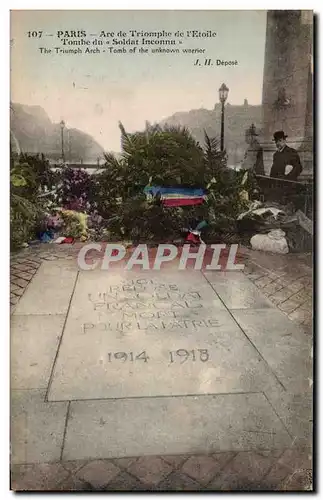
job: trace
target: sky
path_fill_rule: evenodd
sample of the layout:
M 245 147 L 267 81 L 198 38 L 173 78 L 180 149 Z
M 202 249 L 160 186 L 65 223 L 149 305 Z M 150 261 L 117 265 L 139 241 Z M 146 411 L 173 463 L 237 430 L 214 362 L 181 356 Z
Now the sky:
M 17 10 L 11 12 L 11 101 L 23 104 L 42 106 L 53 122 L 64 120 L 68 128 L 77 128 L 91 135 L 105 150 L 120 151 L 120 135 L 118 124 L 120 120 L 128 131 L 143 130 L 146 120 L 152 123 L 160 121 L 176 112 L 203 108 L 212 109 L 218 101 L 218 89 L 223 82 L 229 87 L 228 103 L 241 105 L 246 97 L 250 104 L 261 104 L 265 45 L 266 11 L 79 11 L 75 10 L 37 11 Z M 184 31 L 184 37 L 163 36 L 159 39 L 175 39 L 176 45 L 161 47 L 181 50 L 180 54 L 138 53 L 140 45 L 136 46 L 135 53 L 109 53 L 113 39 L 121 40 L 129 38 L 130 30 L 154 32 L 168 32 Z M 79 54 L 56 54 L 55 47 L 77 50 L 77 46 L 62 45 L 62 39 L 73 41 L 82 39 L 57 35 L 59 31 L 68 31 L 70 36 L 72 30 L 87 32 L 83 39 L 92 41 L 89 48 L 96 48 L 92 43 L 95 38 L 102 40 L 105 45 L 99 47 L 100 53 L 84 54 L 85 46 L 80 46 L 83 52 Z M 206 34 L 210 32 L 217 34 L 213 37 L 187 37 L 187 32 L 193 30 Z M 182 54 L 182 48 L 205 49 L 205 54 Z M 238 65 L 224 66 L 215 64 L 217 60 L 238 61 Z M 31 36 L 33 31 L 43 31 L 41 38 Z M 105 34 L 114 32 L 114 36 L 98 37 L 103 30 Z M 51 49 L 51 53 L 41 53 L 40 47 Z M 134 36 L 129 39 L 141 42 L 142 36 Z M 117 37 L 118 31 L 124 31 L 127 37 Z M 213 65 L 204 65 L 205 59 L 211 59 Z M 193 65 L 198 57 L 201 65 Z M 157 37 L 144 36 L 145 40 Z M 134 47 L 126 44 L 126 50 Z M 150 45 L 149 50 L 158 46 Z

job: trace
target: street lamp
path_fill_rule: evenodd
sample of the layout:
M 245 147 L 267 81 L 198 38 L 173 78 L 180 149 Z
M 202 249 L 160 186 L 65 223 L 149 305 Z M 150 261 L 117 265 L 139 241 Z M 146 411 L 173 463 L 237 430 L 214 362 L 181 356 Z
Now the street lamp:
M 61 148 L 62 158 L 62 162 L 65 163 L 64 145 L 64 132 L 65 124 L 64 120 L 61 120 L 60 124 L 61 128 Z
M 219 99 L 221 103 L 222 107 L 221 112 L 221 150 L 223 153 L 224 149 L 224 105 L 226 101 L 228 96 L 229 88 L 223 83 L 219 89 Z

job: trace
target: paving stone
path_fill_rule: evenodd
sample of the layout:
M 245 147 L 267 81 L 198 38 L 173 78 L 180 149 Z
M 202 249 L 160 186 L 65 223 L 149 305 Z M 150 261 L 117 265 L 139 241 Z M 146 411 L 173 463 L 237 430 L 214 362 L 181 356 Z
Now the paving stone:
M 14 278 L 18 279 L 21 278 L 21 271 L 16 268 L 15 266 L 11 266 L 10 269 L 10 278 Z
M 37 270 L 41 262 L 41 259 L 39 259 L 35 256 L 36 257 L 33 256 L 26 258 L 24 261 L 26 265 L 30 269 L 32 269 Z
M 306 321 L 310 323 L 312 322 L 312 314 L 308 310 L 300 308 L 298 308 L 290 313 L 288 317 L 289 317 L 290 320 L 300 322 L 300 323 Z
M 293 472 L 296 470 L 312 470 L 312 453 L 310 448 L 306 448 L 302 450 L 296 449 L 288 449 L 283 453 L 278 462 L 279 464 L 284 466 L 288 468 Z
M 174 471 L 164 480 L 156 487 L 156 490 L 161 491 L 196 491 L 203 490 L 202 486 L 191 478 L 184 474 L 178 471 Z
M 120 458 L 118 459 L 114 459 L 113 462 L 116 466 L 122 469 L 127 469 L 133 464 L 137 461 L 137 458 Z
M 267 399 L 261 394 L 235 394 L 192 397 L 127 399 L 123 400 L 71 402 L 62 460 L 84 460 L 94 458 L 110 458 L 173 454 L 193 454 L 214 453 L 227 450 L 260 449 L 274 449 L 285 448 L 291 444 L 291 440 L 281 422 L 274 412 Z M 101 420 L 105 420 L 105 425 L 101 425 Z
M 26 261 L 28 265 L 31 269 L 32 268 L 37 270 L 39 267 L 41 263 L 41 259 L 36 257 L 37 256 L 30 256 Z
M 264 277 L 265 275 L 266 277 L 266 274 L 261 272 L 259 273 L 260 272 L 256 273 L 254 272 L 249 274 L 248 273 L 248 278 L 254 282 L 255 281 Z
M 287 478 L 282 486 L 282 490 L 287 491 L 313 491 L 312 475 L 311 471 L 303 470 L 301 471 L 296 471 Z
M 29 281 L 23 279 L 18 277 L 12 276 L 11 279 L 10 279 L 13 284 L 17 285 L 22 288 L 26 288 L 29 282 Z
M 308 289 L 303 288 L 303 289 L 293 295 L 293 299 L 297 300 L 301 303 L 303 303 L 306 301 L 312 300 L 311 299 L 312 295 L 312 291 Z
M 53 254 L 40 254 L 42 259 L 48 261 L 55 261 L 57 260 L 57 256 Z
M 187 455 L 163 455 L 162 458 L 174 468 L 178 468 L 190 457 Z
M 296 280 L 288 285 L 288 289 L 289 289 L 296 293 L 301 291 L 304 287 L 304 285 L 300 280 Z
M 25 279 L 27 281 L 31 281 L 31 280 L 33 277 L 33 273 L 24 272 L 20 272 L 20 276 L 18 277 Z
M 313 329 L 312 320 L 310 321 L 306 321 L 302 323 L 301 322 L 302 328 L 303 330 L 306 335 L 311 336 L 313 335 Z
M 278 308 L 284 312 L 286 313 L 290 313 L 300 306 L 300 301 L 294 299 L 294 296 L 285 301 L 279 304 L 278 303 Z
M 13 305 L 17 304 L 19 300 L 19 297 L 14 295 L 15 294 L 10 294 L 10 303 Z
M 312 373 L 310 354 L 311 345 L 310 340 L 298 326 L 277 310 L 274 312 L 268 309 L 261 309 L 257 310 L 234 310 L 233 314 L 248 337 L 253 343 L 282 383 L 287 391 L 293 393 L 309 392 L 309 387 L 308 380 Z
M 123 471 L 114 478 L 104 489 L 104 491 L 125 491 L 129 492 L 138 491 L 151 491 L 148 485 L 145 485 L 136 478 L 125 471 Z
M 216 473 L 220 471 L 219 463 L 214 460 L 212 456 L 205 455 L 193 456 L 188 459 L 180 470 L 201 484 L 206 485 L 213 478 Z
M 211 491 L 219 491 L 223 490 L 228 491 L 234 490 L 243 491 L 255 491 L 261 489 L 261 485 L 262 479 L 276 461 L 277 460 L 276 453 L 274 453 L 264 456 L 254 452 L 241 452 L 236 455 L 220 473 L 208 484 L 207 489 Z
M 275 409 L 280 418 L 287 428 L 294 441 L 294 446 L 297 441 L 297 446 L 311 446 L 313 431 L 313 421 L 312 400 L 313 396 L 312 392 L 304 392 L 300 394 L 292 394 L 285 391 L 274 392 L 270 393 L 267 393 L 267 397 Z
M 277 460 L 265 475 L 262 479 L 260 485 L 260 489 L 263 491 L 280 491 L 285 480 L 290 474 L 290 469 L 281 464 Z
M 312 288 L 313 278 L 312 273 L 308 273 L 310 274 L 307 276 L 300 277 L 298 281 L 303 284 L 303 286 Z
M 313 303 L 313 301 L 312 297 L 308 299 L 302 304 L 302 306 L 301 307 L 308 310 L 312 313 Z
M 89 484 L 96 489 L 101 489 L 105 486 L 114 478 L 120 473 L 120 469 L 114 465 L 111 461 L 105 460 L 96 460 L 88 463 L 83 467 L 76 473 L 76 477 Z
M 241 272 L 233 272 L 205 271 L 203 273 L 214 289 L 229 309 L 262 308 L 271 308 L 272 306 L 270 302 L 262 295 L 254 284 Z
M 19 255 L 17 256 L 12 258 L 11 261 L 12 263 L 19 264 L 24 264 L 26 259 L 21 256 L 20 258 Z
M 77 274 L 77 270 L 73 268 L 68 264 L 64 265 L 57 265 L 56 263 L 44 262 L 33 279 L 18 305 L 15 314 L 66 314 L 74 286 Z
M 11 395 L 11 464 L 26 464 L 48 462 L 55 462 L 60 460 L 67 409 L 67 403 L 44 403 L 45 392 L 28 390 L 20 391 L 12 390 Z
M 163 479 L 172 471 L 172 467 L 165 461 L 159 457 L 141 457 L 128 468 L 128 472 L 138 478 L 142 483 L 151 485 L 155 485 Z
M 22 263 L 15 263 L 13 266 L 15 270 L 20 273 L 24 273 L 24 272 L 28 271 L 28 267 L 24 264 Z
M 304 295 L 306 299 L 311 294 L 310 290 L 311 288 L 307 286 L 304 286 L 304 282 L 303 284 L 300 280 L 295 281 L 287 286 L 291 289 L 294 290 L 295 294 L 296 297 L 300 297 L 301 299 Z
M 89 484 L 74 476 L 69 476 L 69 477 L 59 484 L 57 488 L 56 487 L 56 491 L 66 492 L 73 491 L 89 491 L 93 492 L 95 489 Z
M 12 288 L 12 287 L 11 285 L 10 290 L 14 295 L 18 297 L 22 296 L 25 290 L 25 288 L 22 288 L 18 287 Z
M 73 474 L 75 473 L 88 463 L 88 461 L 69 461 L 65 462 L 61 462 L 62 466 L 70 473 Z
M 61 315 L 51 316 L 22 316 L 14 315 L 11 322 L 10 334 L 11 344 L 11 389 L 36 389 L 47 388 L 52 368 L 60 338 L 62 333 L 65 317 Z
M 270 297 L 271 302 L 275 303 L 273 304 L 278 304 L 290 298 L 294 293 L 293 291 L 285 287 L 280 290 L 279 290 L 272 295 Z
M 273 278 L 268 276 L 264 276 L 256 280 L 253 280 L 254 284 L 259 288 L 263 288 L 271 284 L 273 280 Z
M 47 464 L 49 463 L 41 463 L 43 464 L 12 466 L 11 469 L 11 489 L 15 491 L 54 491 L 58 489 L 61 482 L 68 478 L 69 474 L 59 463 Z
M 282 289 L 283 288 L 282 285 L 276 283 L 276 282 L 272 282 L 263 288 L 262 289 L 262 293 L 263 293 L 269 296 Z
M 213 459 L 214 459 L 218 466 L 218 471 L 222 470 L 222 468 L 228 464 L 230 460 L 232 460 L 234 456 L 235 456 L 237 452 L 233 452 L 229 451 L 230 452 L 226 452 L 216 453 L 212 455 Z

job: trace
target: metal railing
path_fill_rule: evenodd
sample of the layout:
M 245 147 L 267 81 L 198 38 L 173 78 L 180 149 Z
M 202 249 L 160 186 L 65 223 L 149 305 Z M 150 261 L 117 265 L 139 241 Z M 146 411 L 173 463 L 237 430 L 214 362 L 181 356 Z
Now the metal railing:
M 312 182 L 304 182 L 261 175 L 256 175 L 262 201 L 271 201 L 280 203 L 284 205 L 292 202 L 296 210 L 301 210 L 305 215 L 311 219 L 313 219 L 313 187 Z

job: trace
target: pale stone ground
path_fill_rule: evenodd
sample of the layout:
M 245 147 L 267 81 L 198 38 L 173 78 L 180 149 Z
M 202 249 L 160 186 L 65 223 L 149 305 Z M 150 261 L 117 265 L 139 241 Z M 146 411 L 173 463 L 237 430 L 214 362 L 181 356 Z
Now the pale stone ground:
M 245 250 L 245 272 L 185 272 L 112 274 L 78 271 L 75 259 L 79 246 L 43 246 L 27 249 L 11 259 L 11 389 L 12 393 L 11 412 L 11 489 L 16 490 L 127 490 L 203 490 L 312 490 L 312 357 L 312 276 L 310 256 L 278 256 Z M 130 280 L 152 280 L 139 287 L 139 312 L 129 311 L 129 304 L 133 298 Z M 150 359 L 130 360 L 143 350 Z M 114 358 L 114 352 L 127 352 L 127 360 Z M 168 310 L 168 298 L 176 309 Z M 111 287 L 109 298 L 103 294 Z

